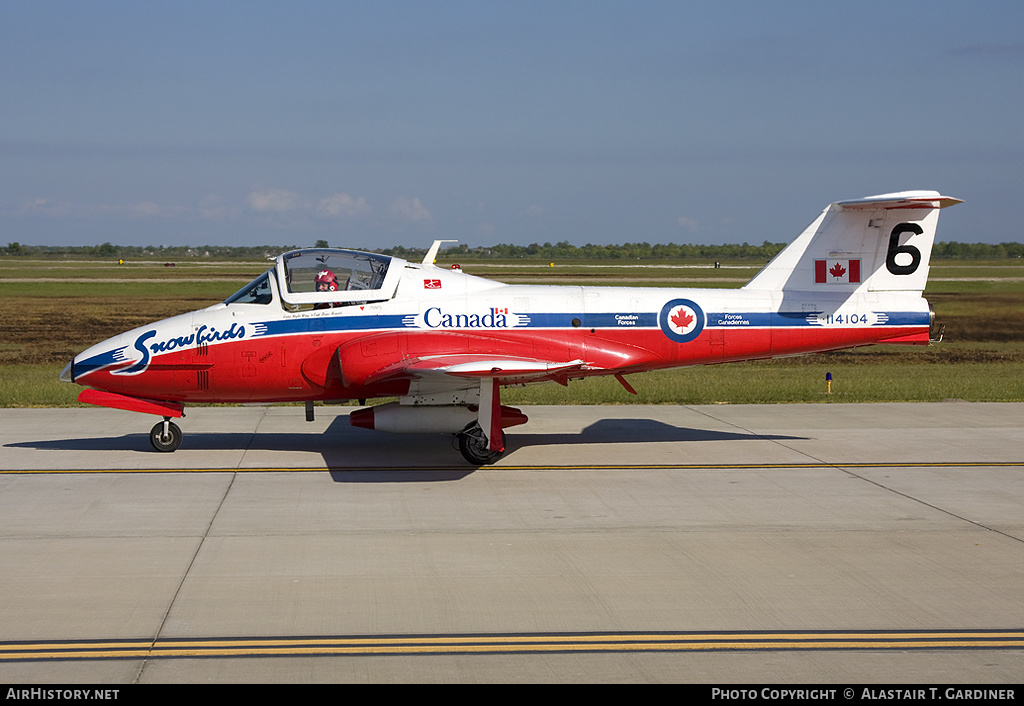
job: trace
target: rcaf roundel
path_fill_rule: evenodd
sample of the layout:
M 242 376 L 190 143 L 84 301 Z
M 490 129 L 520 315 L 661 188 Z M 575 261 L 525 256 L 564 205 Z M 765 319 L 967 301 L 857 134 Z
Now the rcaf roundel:
M 687 299 L 678 299 L 667 302 L 662 309 L 659 316 L 660 327 L 667 337 L 674 341 L 682 343 L 688 342 L 697 338 L 703 329 L 705 322 L 704 311 L 694 302 Z

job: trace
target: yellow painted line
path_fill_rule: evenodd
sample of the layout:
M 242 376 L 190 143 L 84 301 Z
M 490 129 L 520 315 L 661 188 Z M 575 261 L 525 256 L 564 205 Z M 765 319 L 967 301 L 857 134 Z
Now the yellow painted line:
M 656 633 L 483 635 L 404 637 L 323 637 L 126 641 L 0 643 L 0 660 L 91 660 L 137 658 L 155 658 L 415 654 L 674 651 L 710 651 L 739 650 L 752 651 L 900 649 L 1024 649 L 1024 631 L 998 631 L 737 633 Z
M 154 474 L 183 473 L 317 473 L 328 472 L 351 473 L 394 472 L 443 472 L 468 473 L 479 470 L 520 471 L 601 470 L 762 470 L 785 469 L 856 468 L 941 468 L 1024 467 L 1024 461 L 976 461 L 972 462 L 878 462 L 844 463 L 814 462 L 807 463 L 751 464 L 599 464 L 543 465 L 441 466 L 322 467 L 263 467 L 241 468 L 135 468 L 131 469 L 103 468 L 75 469 L 0 469 L 0 475 L 29 474 L 45 474 L 137 473 Z

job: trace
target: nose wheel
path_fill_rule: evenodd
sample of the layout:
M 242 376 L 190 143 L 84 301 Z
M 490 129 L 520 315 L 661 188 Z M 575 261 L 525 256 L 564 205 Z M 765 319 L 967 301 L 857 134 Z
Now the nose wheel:
M 173 452 L 180 446 L 182 439 L 182 433 L 179 427 L 168 418 L 164 418 L 163 422 L 158 422 L 152 429 L 150 433 L 150 441 L 154 449 L 161 452 Z

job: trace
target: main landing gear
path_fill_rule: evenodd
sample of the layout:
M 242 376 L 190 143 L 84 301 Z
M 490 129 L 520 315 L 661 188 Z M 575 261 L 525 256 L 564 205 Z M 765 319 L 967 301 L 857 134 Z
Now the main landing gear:
M 457 434 L 460 452 L 469 463 L 476 465 L 490 465 L 500 459 L 504 452 L 505 444 L 505 435 L 502 431 L 502 451 L 496 451 L 489 449 L 489 443 L 479 423 L 474 421 Z
M 173 452 L 180 446 L 182 439 L 182 431 L 176 424 L 170 421 L 170 417 L 164 417 L 163 421 L 156 424 L 150 432 L 150 441 L 155 450 L 162 452 Z

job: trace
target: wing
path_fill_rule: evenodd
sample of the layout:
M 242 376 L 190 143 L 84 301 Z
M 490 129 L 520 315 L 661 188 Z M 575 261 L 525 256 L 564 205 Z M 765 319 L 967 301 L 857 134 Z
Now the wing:
M 481 380 L 496 380 L 500 385 L 551 380 L 566 385 L 571 372 L 593 368 L 581 359 L 561 360 L 498 352 L 509 342 L 500 340 L 474 339 L 476 351 L 466 351 L 468 337 L 464 335 L 452 336 L 445 334 L 416 338 L 418 351 L 410 351 L 404 336 L 388 332 L 351 341 L 337 348 L 325 347 L 315 350 L 302 362 L 302 374 L 312 383 L 326 388 L 334 377 L 347 387 L 371 387 L 396 380 L 418 380 L 421 387 L 443 390 L 469 389 L 478 386 Z M 452 350 L 462 346 L 462 351 Z
M 567 384 L 569 374 L 584 369 L 586 365 L 583 360 L 561 361 L 551 361 L 533 358 L 503 356 L 479 354 L 444 354 L 404 360 L 382 369 L 367 377 L 364 384 L 374 384 L 398 377 L 422 379 L 431 382 L 433 386 L 457 388 L 476 387 L 481 379 L 495 379 L 501 384 L 549 381 Z

